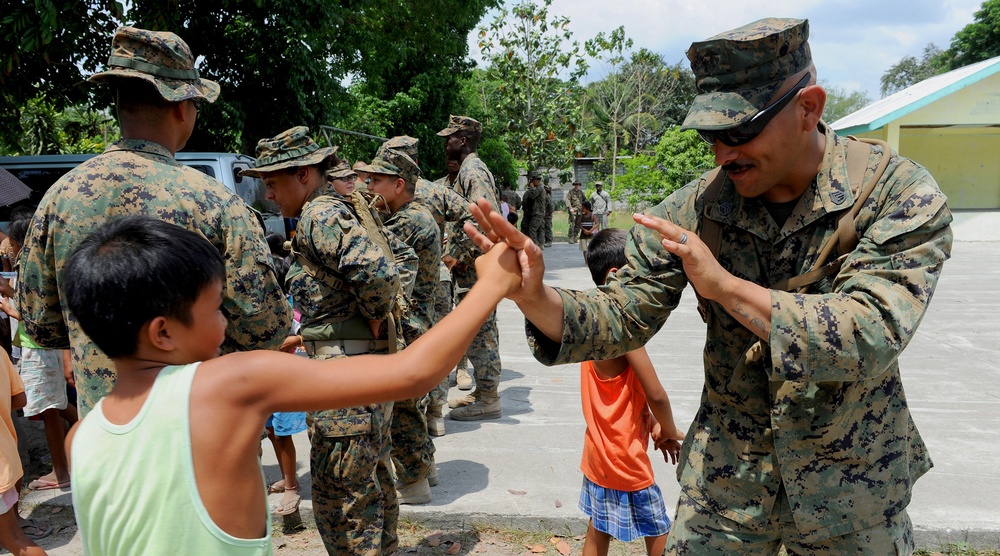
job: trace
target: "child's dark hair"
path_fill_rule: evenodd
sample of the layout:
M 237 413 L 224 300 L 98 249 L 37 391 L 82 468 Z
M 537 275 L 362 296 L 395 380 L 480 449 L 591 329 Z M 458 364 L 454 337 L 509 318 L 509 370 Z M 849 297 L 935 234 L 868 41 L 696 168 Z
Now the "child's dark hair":
M 507 220 L 510 224 L 515 225 L 517 224 L 519 217 L 518 213 L 513 211 L 510 211 L 507 216 Z
M 283 293 L 287 294 L 287 288 L 285 284 L 286 277 L 290 266 L 287 259 L 278 255 L 272 254 L 271 257 L 272 263 L 277 281 L 281 286 Z
M 11 222 L 8 228 L 7 234 L 12 241 L 23 246 L 26 235 L 30 222 L 30 220 L 26 218 L 18 218 Z
M 282 234 L 275 232 L 266 233 L 265 239 L 268 244 L 269 248 L 271 254 L 283 257 L 288 256 L 288 253 L 284 246 L 285 238 Z
M 613 268 L 622 268 L 628 264 L 625 252 L 625 248 L 627 237 L 627 231 L 616 228 L 607 228 L 594 235 L 587 248 L 587 264 L 595 284 L 600 285 L 604 284 L 609 271 Z
M 592 211 L 592 203 L 589 201 L 583 201 L 582 206 L 584 208 L 588 211 Z
M 186 325 L 191 324 L 190 309 L 200 293 L 213 282 L 225 280 L 225 268 L 221 255 L 204 237 L 176 225 L 146 216 L 127 216 L 102 225 L 83 240 L 71 255 L 64 270 L 64 280 L 68 307 L 86 334 L 111 358 L 136 354 L 140 330 L 149 321 L 159 316 L 174 318 Z

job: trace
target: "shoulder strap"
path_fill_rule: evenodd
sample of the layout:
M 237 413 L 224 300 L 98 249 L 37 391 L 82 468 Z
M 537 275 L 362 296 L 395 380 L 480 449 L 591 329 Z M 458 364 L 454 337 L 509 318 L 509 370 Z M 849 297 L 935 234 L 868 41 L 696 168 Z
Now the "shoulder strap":
M 702 225 L 699 236 L 709 249 L 713 256 L 717 258 L 721 242 L 722 227 L 720 223 L 707 217 L 710 207 L 714 206 L 725 180 L 726 175 L 720 166 L 715 168 L 707 174 L 706 179 L 708 185 L 703 196 L 704 204 L 702 220 Z M 708 301 L 695 290 L 698 301 L 698 309 L 703 321 L 707 322 L 708 308 Z

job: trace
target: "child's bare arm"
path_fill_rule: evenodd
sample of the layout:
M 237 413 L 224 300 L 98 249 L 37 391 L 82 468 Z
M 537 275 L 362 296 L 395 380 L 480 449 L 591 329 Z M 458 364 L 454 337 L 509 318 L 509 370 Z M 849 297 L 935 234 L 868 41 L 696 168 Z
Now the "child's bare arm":
M 647 403 L 654 418 L 660 426 L 662 438 L 670 438 L 682 441 L 684 434 L 676 428 L 668 395 L 659 380 L 652 363 L 644 347 L 625 354 L 646 395 Z
M 320 410 L 411 398 L 424 394 L 438 384 L 458 362 L 482 324 L 500 300 L 520 287 L 521 273 L 514 251 L 505 244 L 499 243 L 476 260 L 478 280 L 461 304 L 444 319 L 402 352 L 389 355 L 362 355 L 325 361 L 311 360 L 281 352 L 259 352 L 235 353 L 205 362 L 196 379 L 214 391 L 218 390 L 236 405 L 255 409 L 263 415 L 278 411 Z

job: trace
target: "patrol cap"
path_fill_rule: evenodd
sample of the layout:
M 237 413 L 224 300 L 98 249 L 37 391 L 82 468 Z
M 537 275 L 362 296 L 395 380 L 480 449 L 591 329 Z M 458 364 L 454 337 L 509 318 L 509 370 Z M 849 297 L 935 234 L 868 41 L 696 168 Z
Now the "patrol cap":
M 310 137 L 306 126 L 296 126 L 272 138 L 262 139 L 258 142 L 256 149 L 257 166 L 253 168 L 242 170 L 240 176 L 262 177 L 262 174 L 293 167 L 309 166 L 320 163 L 336 154 L 337 147 L 321 147 Z
M 458 131 L 467 131 L 477 133 L 482 133 L 482 124 L 476 119 L 466 116 L 461 116 L 451 115 L 448 126 L 436 134 L 443 137 L 449 136 Z
M 357 174 L 346 160 L 339 163 L 328 171 L 327 174 L 328 179 L 337 179 L 353 177 L 357 177 Z
M 358 171 L 376 174 L 389 175 L 401 177 L 409 183 L 416 184 L 420 176 L 420 170 L 416 163 L 408 156 L 401 152 L 388 149 L 385 149 L 375 157 L 370 165 L 365 165 L 357 169 Z
M 808 19 L 766 18 L 725 32 L 700 42 L 692 43 L 687 55 L 696 79 L 697 95 L 680 129 L 720 130 L 734 127 L 750 119 L 766 106 L 787 78 L 807 68 L 811 63 L 811 52 L 807 41 L 809 32 Z
M 397 136 L 390 139 L 383 143 L 379 148 L 376 154 L 376 159 L 384 150 L 389 149 L 404 153 L 409 157 L 415 161 L 418 156 L 418 148 L 419 140 L 413 137 L 405 136 Z
M 88 81 L 98 83 L 117 78 L 137 78 L 152 84 L 163 98 L 170 102 L 178 102 L 189 99 L 203 99 L 211 103 L 219 97 L 220 87 L 216 82 L 201 78 L 198 71 L 194 66 L 194 57 L 188 45 L 174 33 L 153 31 L 126 26 L 119 26 L 114 35 L 107 69 L 91 76 Z

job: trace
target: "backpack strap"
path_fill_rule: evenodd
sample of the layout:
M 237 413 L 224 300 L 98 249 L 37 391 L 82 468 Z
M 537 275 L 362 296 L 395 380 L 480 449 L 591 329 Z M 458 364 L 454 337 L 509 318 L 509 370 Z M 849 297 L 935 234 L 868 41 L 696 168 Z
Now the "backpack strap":
M 722 224 L 708 217 L 709 209 L 715 205 L 727 174 L 722 171 L 723 167 L 719 166 L 710 171 L 705 178 L 708 184 L 703 195 L 704 203 L 701 231 L 699 237 L 708 247 L 713 255 L 717 258 L 721 244 Z M 708 300 L 702 297 L 695 288 L 695 292 L 698 302 L 698 310 L 703 321 L 707 323 L 708 309 Z

